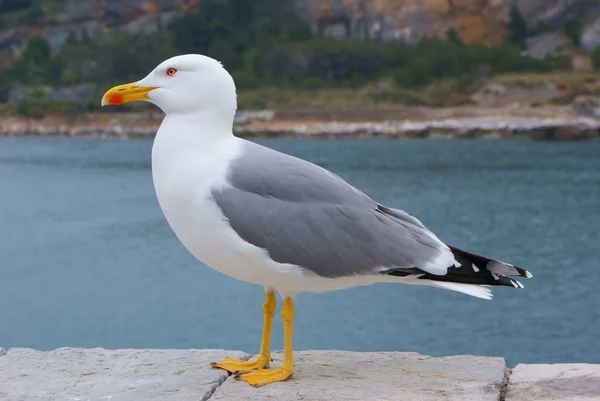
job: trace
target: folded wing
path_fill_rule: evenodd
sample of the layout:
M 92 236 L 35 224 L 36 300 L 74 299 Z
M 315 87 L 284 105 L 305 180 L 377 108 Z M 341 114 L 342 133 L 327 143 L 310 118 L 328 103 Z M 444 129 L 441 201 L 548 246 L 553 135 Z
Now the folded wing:
M 379 204 L 337 176 L 311 163 L 248 142 L 244 154 L 233 163 L 230 172 L 230 185 L 213 190 L 212 196 L 233 229 L 246 241 L 267 251 L 271 258 L 277 262 L 297 265 L 319 276 L 333 278 L 354 275 L 376 275 L 381 274 L 447 283 L 489 285 L 507 285 L 519 288 L 521 284 L 506 276 L 513 275 L 528 277 L 529 273 L 512 265 L 495 261 L 448 246 L 441 241 L 416 218 L 400 210 L 388 208 Z

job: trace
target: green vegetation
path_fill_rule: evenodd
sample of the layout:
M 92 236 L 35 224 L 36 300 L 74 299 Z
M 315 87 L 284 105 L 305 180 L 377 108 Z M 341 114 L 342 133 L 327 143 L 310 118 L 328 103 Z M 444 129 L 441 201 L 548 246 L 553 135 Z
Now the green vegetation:
M 18 11 L 29 8 L 32 4 L 32 0 L 0 0 L 0 13 L 6 13 Z
M 90 32 L 85 35 L 70 34 L 66 44 L 58 54 L 51 56 L 49 46 L 43 38 L 35 37 L 31 39 L 21 57 L 5 75 L 7 82 L 44 83 L 59 85 L 92 82 L 104 84 L 138 79 L 159 62 L 172 55 L 193 52 L 209 55 L 220 60 L 233 75 L 240 89 L 253 89 L 266 86 L 282 86 L 291 88 L 354 87 L 386 77 L 393 77 L 399 85 L 406 87 L 422 87 L 440 79 L 466 78 L 482 70 L 489 70 L 492 74 L 517 71 L 532 72 L 545 72 L 568 67 L 567 60 L 553 57 L 542 61 L 521 56 L 519 47 L 527 33 L 527 26 L 515 7 L 511 13 L 511 37 L 514 44 L 505 44 L 489 47 L 481 45 L 463 45 L 454 30 L 448 31 L 448 40 L 427 39 L 414 46 L 401 43 L 386 43 L 375 41 L 354 42 L 312 37 L 308 29 L 285 3 L 278 0 L 264 0 L 259 2 L 206 0 L 202 8 L 202 13 L 185 15 L 155 33 L 147 35 L 127 35 L 115 32 L 108 35 Z
M 53 55 L 44 37 L 31 38 L 19 59 L 0 74 L 0 87 L 9 87 L 15 84 L 36 85 L 42 88 L 30 91 L 23 113 L 38 109 L 45 93 L 41 85 L 60 86 L 90 83 L 97 86 L 99 92 L 111 85 L 140 79 L 161 61 L 176 54 L 201 53 L 219 59 L 235 78 L 242 107 L 300 107 L 304 105 L 349 107 L 355 105 L 400 103 L 444 105 L 448 102 L 460 103 L 460 94 L 473 88 L 483 79 L 501 74 L 528 74 L 570 70 L 570 61 L 567 57 L 550 56 L 542 61 L 520 55 L 529 32 L 527 24 L 515 6 L 510 11 L 509 42 L 493 46 L 462 44 L 456 29 L 449 30 L 446 39 L 424 39 L 414 46 L 399 42 L 363 41 L 349 41 L 314 37 L 285 1 L 277 0 L 248 1 L 244 0 L 204 0 L 201 13 L 186 14 L 150 34 L 127 35 L 119 32 L 72 32 L 59 52 Z M 50 12 L 52 2 L 0 0 L 0 11 L 6 12 L 0 22 L 7 23 L 14 15 L 31 18 Z M 387 82 L 388 89 L 384 91 L 373 89 L 381 82 Z M 581 27 L 570 26 L 564 28 L 575 35 Z M 600 69 L 600 51 L 593 58 Z M 74 105 L 68 104 L 64 108 L 74 111 Z M 88 104 L 84 109 L 97 107 Z
M 524 73 L 511 73 L 498 75 L 492 78 L 492 81 L 498 83 L 506 85 L 517 85 L 525 87 L 551 82 L 571 86 L 582 86 L 591 79 L 594 79 L 600 81 L 600 71 L 596 72 L 561 71 L 560 71 L 555 72 L 530 74 Z
M 459 105 L 465 103 L 469 96 L 464 94 L 459 82 L 452 80 L 440 80 L 420 88 L 404 88 L 394 85 L 389 81 L 383 80 L 376 83 L 367 84 L 359 89 L 351 88 L 317 88 L 313 89 L 279 88 L 269 87 L 251 90 L 243 90 L 238 96 L 238 105 L 243 109 L 342 109 L 364 107 L 374 108 L 399 104 L 410 105 L 425 105 L 434 107 Z
M 573 46 L 578 47 L 581 45 L 581 37 L 583 29 L 583 25 L 580 21 L 570 20 L 565 23 L 563 29 L 565 33 L 569 38 Z
M 592 52 L 592 60 L 594 67 L 596 70 L 600 70 L 600 48 L 597 48 L 593 54 Z
M 517 6 L 513 4 L 510 9 L 509 16 L 509 22 L 508 26 L 509 30 L 509 39 L 512 44 L 518 45 L 521 49 L 525 49 L 526 45 L 526 40 L 529 35 L 529 29 L 527 23 L 520 12 Z

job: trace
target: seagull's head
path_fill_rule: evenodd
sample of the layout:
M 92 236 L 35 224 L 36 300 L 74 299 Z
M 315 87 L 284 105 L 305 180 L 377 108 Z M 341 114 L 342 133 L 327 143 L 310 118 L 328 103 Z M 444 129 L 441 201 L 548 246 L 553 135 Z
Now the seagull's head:
M 218 61 L 206 56 L 194 54 L 175 56 L 163 62 L 145 77 L 139 81 L 117 86 L 112 88 L 106 92 L 102 99 L 101 105 L 119 105 L 130 102 L 139 101 L 145 101 L 155 104 L 167 114 L 184 114 L 195 113 L 208 109 L 212 112 L 217 112 L 225 117 L 233 119 L 237 106 L 235 85 L 231 76 Z

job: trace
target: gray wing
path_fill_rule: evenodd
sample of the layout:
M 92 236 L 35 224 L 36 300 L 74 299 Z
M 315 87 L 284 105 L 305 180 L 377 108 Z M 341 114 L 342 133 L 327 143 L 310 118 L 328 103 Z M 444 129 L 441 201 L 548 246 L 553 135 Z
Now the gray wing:
M 230 186 L 212 192 L 215 201 L 237 234 L 246 241 L 267 251 L 271 258 L 277 262 L 298 265 L 324 277 L 337 277 L 351 275 L 380 273 L 392 268 L 418 268 L 433 274 L 445 274 L 450 264 L 440 266 L 438 262 L 453 258 L 448 248 L 415 218 L 399 210 L 389 209 L 379 204 L 332 173 L 313 164 L 272 150 L 247 141 L 242 156 L 231 165 L 229 173 Z

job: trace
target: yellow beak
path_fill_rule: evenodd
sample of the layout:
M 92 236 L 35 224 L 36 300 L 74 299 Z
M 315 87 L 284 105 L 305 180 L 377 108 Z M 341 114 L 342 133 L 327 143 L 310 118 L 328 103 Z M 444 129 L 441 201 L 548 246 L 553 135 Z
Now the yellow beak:
M 136 86 L 138 82 L 133 82 L 126 84 L 116 86 L 107 91 L 102 98 L 101 104 L 102 106 L 109 105 L 119 105 L 130 102 L 146 99 L 148 99 L 148 93 L 157 88 L 151 87 L 138 87 Z

